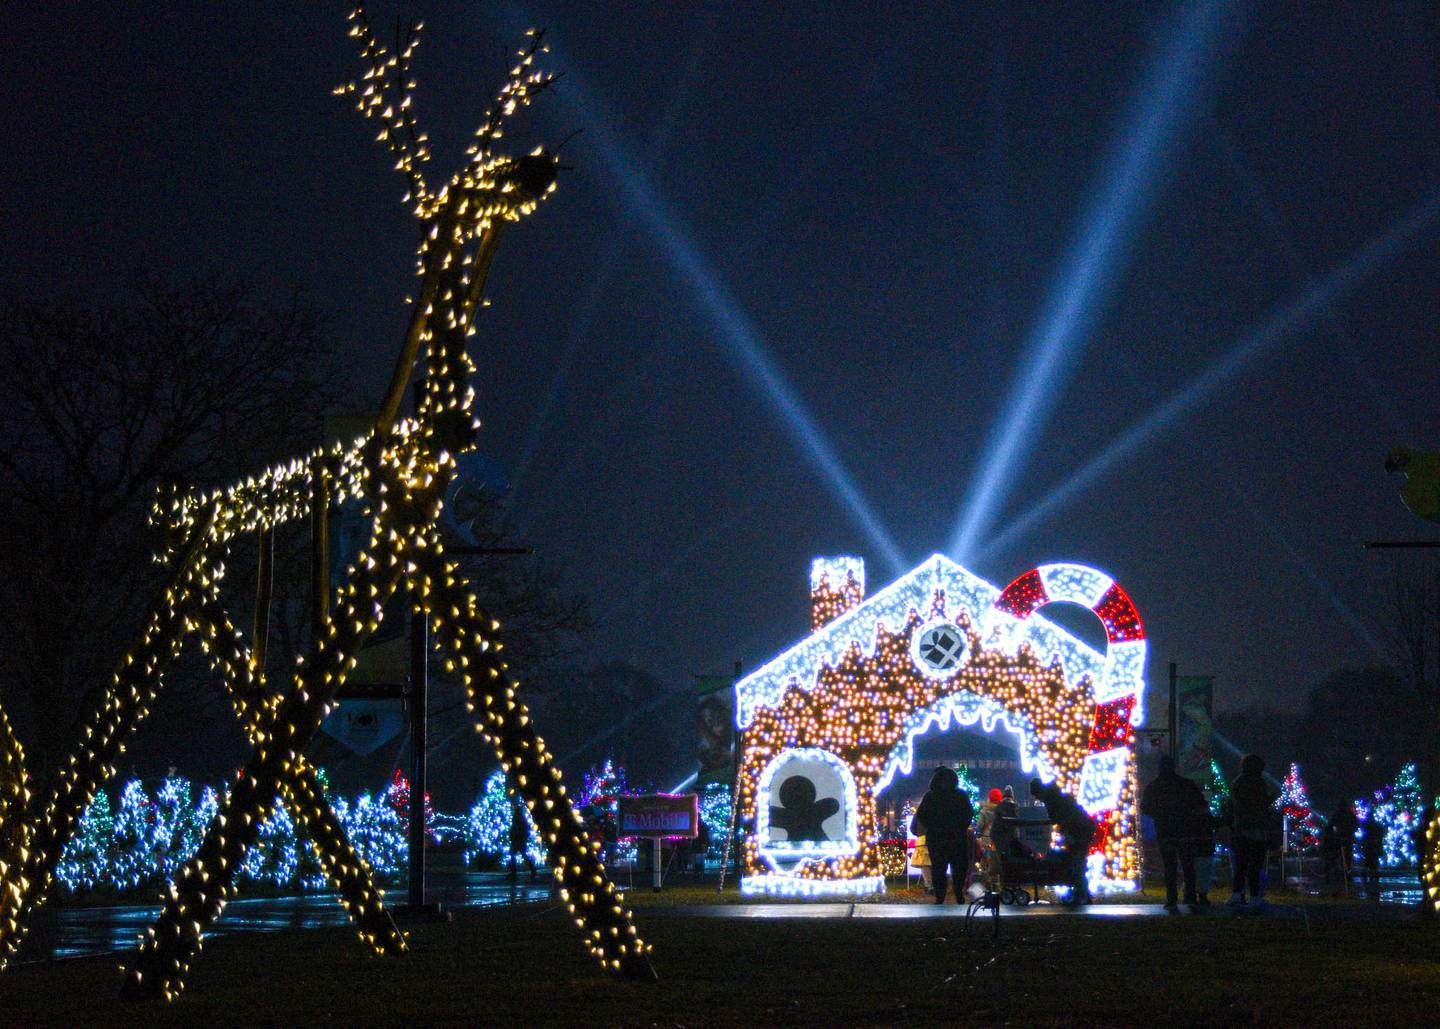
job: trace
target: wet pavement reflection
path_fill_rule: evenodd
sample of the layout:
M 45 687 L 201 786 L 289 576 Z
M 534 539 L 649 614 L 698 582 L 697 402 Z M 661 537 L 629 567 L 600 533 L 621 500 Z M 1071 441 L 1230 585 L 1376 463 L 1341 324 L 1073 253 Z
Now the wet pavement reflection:
M 131 950 L 159 913 L 159 904 L 98 907 L 48 907 L 37 914 L 21 955 L 21 962 L 50 960 Z M 344 926 L 348 921 L 335 893 L 318 893 L 298 896 L 239 898 L 230 903 L 213 931 L 217 935 Z M 470 873 L 439 884 L 427 893 L 427 898 L 453 908 L 463 906 L 485 907 L 546 901 L 550 896 L 548 875 L 533 881 L 524 876 L 514 885 L 501 873 Z M 406 901 L 405 889 L 385 890 L 385 903 L 395 910 Z

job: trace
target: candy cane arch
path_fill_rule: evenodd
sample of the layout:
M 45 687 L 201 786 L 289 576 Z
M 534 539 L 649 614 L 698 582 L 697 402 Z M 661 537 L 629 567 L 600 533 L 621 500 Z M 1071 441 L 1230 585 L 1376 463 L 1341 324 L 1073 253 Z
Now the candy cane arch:
M 1013 638 L 1021 623 L 1048 603 L 1062 601 L 1079 604 L 1092 610 L 1103 624 L 1108 648 L 1100 680 L 1094 684 L 1095 713 L 1086 757 L 1081 772 L 1077 800 L 1097 821 L 1098 827 L 1090 848 L 1090 879 L 1102 879 L 1107 858 L 1113 859 L 1112 841 L 1125 833 L 1136 816 L 1122 807 L 1122 797 L 1133 774 L 1132 730 L 1143 718 L 1144 673 L 1147 648 L 1142 621 L 1130 597 L 1112 578 L 1098 570 L 1077 564 L 1061 563 L 1038 566 L 1013 580 L 995 601 L 995 631 L 1003 638 Z M 1099 883 L 1112 889 L 1124 879 L 1112 874 Z

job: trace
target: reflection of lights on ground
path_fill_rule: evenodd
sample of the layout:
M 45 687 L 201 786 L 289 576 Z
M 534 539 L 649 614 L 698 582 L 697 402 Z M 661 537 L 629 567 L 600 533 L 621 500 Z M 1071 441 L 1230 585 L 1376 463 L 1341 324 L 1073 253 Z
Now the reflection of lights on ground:
M 107 907 L 86 907 L 50 909 L 36 922 L 31 953 L 39 961 L 133 950 L 138 940 L 158 915 L 161 908 L 151 905 L 118 905 Z M 214 927 L 214 935 L 343 927 L 349 919 L 336 894 L 326 892 L 302 895 L 235 899 L 226 906 L 225 918 Z M 551 895 L 548 875 L 533 883 L 509 884 L 500 873 L 470 873 L 458 877 L 453 890 L 440 889 L 446 904 L 485 907 L 547 901 Z M 383 890 L 385 904 L 403 906 L 404 889 Z
M 1155 441 L 1255 361 L 1306 326 L 1362 278 L 1417 243 L 1440 215 L 1440 194 L 1417 205 L 1341 265 L 1333 269 L 1263 321 L 1144 418 L 1132 424 L 1064 482 L 1049 491 L 988 544 L 983 553 L 991 555 L 1023 537 L 1050 514 L 1071 501 L 1143 447 Z
M 1207 56 L 1216 50 L 1222 4 L 1204 3 L 1187 7 L 1177 24 L 1169 28 L 1161 52 L 1148 68 L 1134 104 L 1095 185 L 1094 199 L 1085 213 L 1023 356 L 1021 370 L 1004 403 L 1001 421 L 981 465 L 972 479 L 951 540 L 950 555 L 964 562 L 989 525 L 1041 423 L 1053 404 L 1066 368 L 1073 363 L 1097 317 L 1144 213 L 1153 201 L 1157 179 L 1177 149 L 1176 137 L 1185 115 L 1197 107 L 1197 84 Z

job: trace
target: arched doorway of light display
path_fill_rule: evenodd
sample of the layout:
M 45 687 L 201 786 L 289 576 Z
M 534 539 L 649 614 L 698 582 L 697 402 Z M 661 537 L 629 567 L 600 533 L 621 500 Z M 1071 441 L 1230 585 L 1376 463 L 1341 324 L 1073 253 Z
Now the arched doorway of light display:
M 745 893 L 797 895 L 861 894 L 883 890 L 876 796 L 899 772 L 913 769 L 914 740 L 929 731 L 958 724 L 1014 737 L 1024 773 L 1058 783 L 1095 817 L 1099 827 L 1091 848 L 1089 875 L 1094 890 L 1134 889 L 1137 869 L 1136 785 L 1132 727 L 1140 722 L 1146 644 L 1138 614 L 1123 590 L 1102 572 L 1072 564 L 1039 565 L 1001 590 L 939 554 L 866 600 L 863 562 L 854 558 L 818 559 L 811 567 L 812 635 L 736 684 L 737 721 L 742 733 L 738 812 L 748 825 L 741 888 Z M 775 827 L 774 813 L 789 819 L 777 771 L 823 754 L 824 768 L 847 770 L 853 793 L 837 770 L 828 792 L 787 799 L 802 806 L 828 800 L 826 823 L 856 826 L 842 841 L 792 841 Z M 1080 604 L 1095 612 L 1105 629 L 1106 647 L 1094 648 L 1036 612 L 1055 600 Z
M 855 781 L 847 764 L 837 755 L 823 749 L 802 747 L 784 751 L 768 763 L 760 776 L 759 791 L 771 800 L 757 810 L 756 841 L 757 851 L 772 871 L 787 875 L 803 861 L 858 853 L 860 845 Z

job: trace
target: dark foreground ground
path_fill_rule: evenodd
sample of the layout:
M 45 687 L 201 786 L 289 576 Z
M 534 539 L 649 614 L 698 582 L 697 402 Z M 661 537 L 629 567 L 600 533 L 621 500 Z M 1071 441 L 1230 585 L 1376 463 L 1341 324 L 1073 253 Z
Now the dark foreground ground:
M 564 915 L 542 905 L 461 912 L 454 923 L 414 926 L 412 955 L 389 961 L 367 958 L 346 929 L 219 938 L 206 946 L 179 1002 L 137 1009 L 117 1002 L 118 957 L 87 958 L 21 967 L 0 977 L 0 1023 L 7 1025 L 621 1025 L 1132 1025 L 1429 1026 L 1440 1024 L 1440 925 L 1421 922 L 1407 909 L 1361 903 L 1301 903 L 1254 917 L 1225 912 L 1173 918 L 1014 918 L 1005 923 L 999 940 L 964 937 L 958 920 L 833 919 L 735 920 L 691 917 L 669 909 L 639 909 L 641 934 L 653 943 L 658 984 L 615 983 L 596 974 Z

